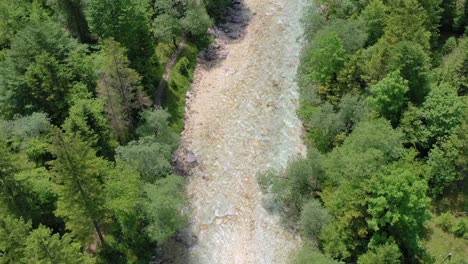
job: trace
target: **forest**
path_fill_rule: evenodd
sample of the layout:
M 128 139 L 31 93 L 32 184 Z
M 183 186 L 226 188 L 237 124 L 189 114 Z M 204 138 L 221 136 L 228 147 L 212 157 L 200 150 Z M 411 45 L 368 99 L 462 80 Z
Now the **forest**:
M 187 223 L 186 200 L 184 189 L 185 179 L 172 173 L 171 153 L 177 148 L 182 127 L 185 93 L 189 88 L 198 52 L 210 42 L 207 29 L 222 17 L 230 0 L 184 1 L 161 0 L 0 0 L 0 263 L 147 263 L 158 258 L 157 248 Z M 185 45 L 167 82 L 165 94 L 159 94 L 157 89 L 171 55 L 183 40 Z M 160 104 L 155 106 L 154 102 L 159 96 Z
M 301 96 L 298 114 L 303 121 L 308 149 L 307 157 L 295 160 L 283 171 L 268 171 L 259 175 L 258 180 L 266 197 L 263 204 L 271 210 L 279 212 L 285 225 L 301 233 L 305 245 L 292 259 L 292 263 L 356 263 L 361 264 L 384 263 L 467 263 L 468 220 L 467 216 L 468 130 L 468 2 L 452 0 L 319 0 L 311 3 L 302 20 L 305 29 L 304 44 L 298 76 Z

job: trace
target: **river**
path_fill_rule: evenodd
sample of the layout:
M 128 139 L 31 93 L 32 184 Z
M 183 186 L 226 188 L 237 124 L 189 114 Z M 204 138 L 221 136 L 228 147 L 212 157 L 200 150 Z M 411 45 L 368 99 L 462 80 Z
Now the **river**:
M 299 39 L 302 34 L 299 20 L 303 11 L 305 0 L 244 0 L 253 15 L 243 38 L 225 45 L 229 55 L 222 61 L 209 69 L 199 66 L 196 70 L 189 107 L 186 113 L 186 123 L 182 138 L 182 146 L 197 155 L 198 163 L 189 179 L 187 190 L 191 208 L 191 230 L 198 240 L 189 250 L 190 262 L 198 264 L 229 263 L 286 263 L 291 250 L 299 247 L 301 242 L 298 236 L 283 228 L 279 223 L 278 216 L 266 211 L 262 205 L 262 195 L 257 185 L 256 174 L 268 168 L 283 168 L 291 158 L 304 153 L 305 148 L 301 140 L 301 123 L 295 112 L 298 106 L 298 89 L 295 79 L 301 45 Z

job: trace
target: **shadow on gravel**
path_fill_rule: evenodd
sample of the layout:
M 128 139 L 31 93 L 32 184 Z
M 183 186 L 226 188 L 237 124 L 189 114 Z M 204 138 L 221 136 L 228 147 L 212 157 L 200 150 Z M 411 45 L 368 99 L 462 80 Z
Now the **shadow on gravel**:
M 245 5 L 243 0 L 233 0 L 233 5 L 228 10 L 225 17 L 225 21 L 221 23 L 208 31 L 215 39 L 214 43 L 210 44 L 207 48 L 200 53 L 199 60 L 199 64 L 203 66 L 206 70 L 216 66 L 221 61 L 227 57 L 229 53 L 225 48 L 225 45 L 239 40 L 243 38 L 247 26 L 253 14 L 247 6 Z

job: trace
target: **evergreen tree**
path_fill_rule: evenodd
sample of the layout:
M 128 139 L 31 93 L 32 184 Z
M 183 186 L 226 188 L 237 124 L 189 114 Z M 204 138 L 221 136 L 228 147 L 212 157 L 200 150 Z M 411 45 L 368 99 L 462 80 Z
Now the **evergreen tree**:
M 60 239 L 59 234 L 52 234 L 51 230 L 43 226 L 40 226 L 31 232 L 25 242 L 25 248 L 24 246 L 25 256 L 23 259 L 24 263 L 51 264 L 67 263 L 68 264 L 83 264 L 92 263 L 92 260 L 81 252 L 81 245 L 72 241 L 69 234 L 65 234 Z
M 0 264 L 19 263 L 28 263 L 23 261 L 23 258 L 26 254 L 24 246 L 26 242 L 31 226 L 30 222 L 25 223 L 22 219 L 18 219 L 10 215 L 3 211 L 0 215 Z
M 90 33 L 88 24 L 84 12 L 85 4 L 83 0 L 53 0 L 48 3 L 52 6 L 58 14 L 64 21 L 67 29 L 71 32 L 74 37 L 78 38 L 79 41 L 83 43 L 89 43 L 93 41 Z
M 150 101 L 143 90 L 141 83 L 141 78 L 138 73 L 129 67 L 129 62 L 125 54 L 125 48 L 121 47 L 119 43 L 111 39 L 109 39 L 103 42 L 103 49 L 101 54 L 101 58 L 98 85 L 97 89 L 100 97 L 103 101 L 105 105 L 105 109 L 109 116 L 112 127 L 120 142 L 125 139 L 127 131 L 134 126 L 135 110 L 141 110 L 150 105 Z
M 95 231 L 102 245 L 105 246 L 102 224 L 105 217 L 105 210 L 104 205 L 105 199 L 105 195 L 103 183 L 108 167 L 108 163 L 101 158 L 96 157 L 95 151 L 80 139 L 79 136 L 57 130 L 54 136 L 54 141 L 51 147 L 51 152 L 57 158 L 50 162 L 53 173 L 53 181 L 56 185 L 56 190 L 58 198 L 56 214 L 66 220 L 66 227 L 83 243 L 89 242 L 94 232 Z

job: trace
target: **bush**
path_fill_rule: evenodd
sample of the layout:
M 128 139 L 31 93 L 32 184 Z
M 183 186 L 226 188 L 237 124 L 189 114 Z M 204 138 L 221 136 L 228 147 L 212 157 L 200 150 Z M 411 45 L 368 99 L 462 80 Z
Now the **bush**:
M 297 252 L 295 254 L 293 259 L 292 264 L 308 264 L 312 263 L 317 264 L 337 264 L 344 263 L 335 260 L 323 254 L 319 251 L 316 249 L 306 246 L 305 246 Z
M 468 221 L 465 219 L 463 219 L 461 220 L 453 226 L 451 230 L 454 235 L 458 237 L 464 237 L 464 239 L 467 235 L 468 225 Z
M 327 209 L 323 208 L 319 201 L 315 200 L 316 199 L 312 199 L 306 203 L 303 207 L 302 212 L 300 218 L 299 226 L 303 236 L 313 240 L 317 240 L 321 232 L 323 227 L 329 223 L 331 219 L 329 215 Z
M 444 213 L 434 219 L 436 226 L 440 227 L 443 231 L 447 232 L 451 230 L 453 226 L 454 218 L 454 216 L 449 212 L 445 212 L 447 213 Z

